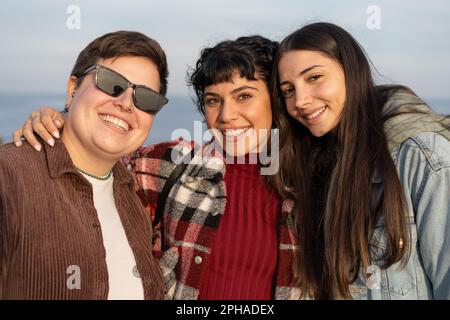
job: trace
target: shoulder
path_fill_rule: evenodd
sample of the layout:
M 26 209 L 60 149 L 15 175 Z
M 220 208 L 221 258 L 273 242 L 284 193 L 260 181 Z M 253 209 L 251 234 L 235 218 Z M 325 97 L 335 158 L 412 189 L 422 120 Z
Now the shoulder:
M 398 156 L 399 161 L 412 160 L 418 161 L 427 167 L 430 173 L 439 171 L 446 168 L 450 168 L 450 142 L 447 138 L 440 134 L 435 132 L 424 132 L 411 137 L 403 142 L 398 151 Z M 409 164 L 414 165 L 414 162 Z
M 141 147 L 131 154 L 124 157 L 123 159 L 125 164 L 127 164 L 131 161 L 139 158 L 156 159 L 169 161 L 171 157 L 173 150 L 178 151 L 188 150 L 188 153 L 195 146 L 195 142 L 187 140 L 179 139 L 178 140 L 174 140 L 146 146 Z
M 403 142 L 399 148 L 396 160 L 396 165 L 400 180 L 406 193 L 410 195 L 414 208 L 417 208 L 419 202 L 423 195 L 434 197 L 436 199 L 440 198 L 447 199 L 450 185 L 450 141 L 438 133 L 428 132 L 424 132 L 411 137 Z
M 30 178 L 35 176 L 37 171 L 41 168 L 45 168 L 45 155 L 43 151 L 38 152 L 25 142 L 22 146 L 18 148 L 12 143 L 9 143 L 0 145 L 0 193 L 5 194 L 10 194 L 14 193 L 19 194 L 23 193 L 23 187 L 35 186 L 33 185 L 24 183 L 24 181 L 29 181 Z
M 130 172 L 131 171 L 135 176 L 143 173 L 155 176 L 168 176 L 176 165 L 177 160 L 190 152 L 195 147 L 195 143 L 192 141 L 180 139 L 142 147 L 131 154 L 123 157 L 122 162 Z
M 23 153 L 26 148 L 27 147 L 23 146 L 24 149 L 16 147 L 12 142 L 8 143 L 2 144 L 0 146 L 0 163 L 5 164 L 3 163 L 8 162 L 8 160 L 18 159 Z
M 8 143 L 0 145 L 0 169 L 5 170 L 12 169 L 16 170 L 25 169 L 29 166 L 30 162 L 34 161 L 45 160 L 45 156 L 43 151 L 39 152 L 32 148 L 28 143 L 24 143 L 21 147 L 17 147 L 12 143 Z

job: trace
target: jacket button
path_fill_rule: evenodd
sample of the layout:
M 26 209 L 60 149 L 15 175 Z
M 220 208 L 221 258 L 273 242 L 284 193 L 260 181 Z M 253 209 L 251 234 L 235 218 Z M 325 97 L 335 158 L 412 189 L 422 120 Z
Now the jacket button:
M 196 256 L 194 259 L 195 263 L 198 264 L 202 263 L 202 258 L 200 256 Z

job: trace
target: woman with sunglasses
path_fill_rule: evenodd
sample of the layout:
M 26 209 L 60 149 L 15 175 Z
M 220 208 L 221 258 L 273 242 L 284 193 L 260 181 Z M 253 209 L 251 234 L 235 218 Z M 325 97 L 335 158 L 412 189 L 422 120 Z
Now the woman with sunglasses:
M 284 138 L 280 153 L 280 162 L 284 164 L 276 178 L 277 188 L 282 195 L 287 185 L 292 188 L 296 197 L 296 224 L 299 248 L 296 266 L 297 283 L 302 297 L 319 298 L 388 299 L 450 299 L 450 119 L 432 113 L 431 109 L 408 88 L 397 86 L 374 86 L 369 63 L 361 47 L 349 33 L 336 25 L 325 23 L 314 23 L 297 30 L 282 41 L 275 61 L 276 65 L 272 85 L 275 100 L 283 114 L 274 116 L 283 130 Z
M 131 90 L 116 98 L 97 90 L 108 73 L 122 79 L 126 77 L 141 85 L 133 86 L 159 96 L 166 93 L 167 66 L 165 53 L 156 41 L 138 32 L 119 31 L 106 34 L 92 41 L 80 52 L 67 82 L 66 107 L 68 112 L 64 130 L 52 148 L 48 146 L 38 153 L 28 144 L 19 149 L 11 143 L 0 145 L 0 300 L 18 299 L 22 300 L 94 300 L 99 299 L 122 300 L 163 299 L 164 282 L 159 264 L 148 245 L 152 238 L 151 222 L 135 191 L 132 176 L 120 162 L 121 158 L 139 148 L 145 140 L 153 124 L 154 116 L 133 107 Z
M 299 297 L 292 283 L 292 267 L 294 263 L 295 241 L 293 229 L 292 203 L 288 197 L 282 198 L 271 188 L 261 174 L 262 166 L 260 160 L 261 151 L 270 148 L 270 130 L 274 127 L 269 92 L 269 82 L 277 43 L 259 36 L 238 38 L 234 41 L 224 41 L 211 48 L 204 49 L 190 76 L 190 82 L 196 94 L 198 106 L 214 136 L 213 142 L 194 149 L 194 143 L 181 140 L 145 147 L 123 159 L 135 176 L 139 187 L 138 194 L 153 217 L 158 205 L 164 209 L 161 221 L 155 228 L 154 251 L 159 256 L 166 282 L 166 298 L 187 299 L 290 299 Z M 63 124 L 64 119 L 53 109 L 44 109 L 39 113 L 33 113 L 25 126 L 23 133 L 30 143 L 35 144 L 32 128 L 46 141 L 51 138 L 46 131 L 57 132 L 57 126 L 52 122 L 58 120 Z M 97 69 L 97 87 L 111 96 L 121 93 L 113 91 L 120 79 L 104 79 Z M 172 181 L 170 177 L 177 167 L 177 160 L 190 156 L 193 149 L 193 157 L 180 177 Z M 164 200 L 160 196 L 166 184 L 171 185 Z M 136 90 L 134 103 L 136 107 L 141 108 L 138 94 Z M 22 132 L 17 132 L 15 136 L 20 137 Z M 128 86 L 121 84 L 122 89 Z

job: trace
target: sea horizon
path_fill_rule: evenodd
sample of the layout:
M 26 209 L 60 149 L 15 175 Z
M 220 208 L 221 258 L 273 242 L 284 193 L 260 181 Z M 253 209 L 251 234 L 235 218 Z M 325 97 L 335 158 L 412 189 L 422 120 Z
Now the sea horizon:
M 194 132 L 194 122 L 197 121 L 197 127 L 202 121 L 202 116 L 197 110 L 195 105 L 190 97 L 179 95 L 168 96 L 170 102 L 157 114 L 149 135 L 145 142 L 146 145 L 175 139 L 179 137 L 180 133 Z M 26 119 L 31 112 L 43 106 L 50 106 L 63 111 L 65 100 L 65 96 L 56 94 L 24 94 L 20 95 L 16 94 L 2 94 L 0 97 L 0 109 L 2 112 L 0 119 L 0 139 L 4 142 L 11 142 L 12 133 L 23 125 Z M 186 139 L 191 138 L 186 134 L 181 134 Z M 185 129 L 181 131 L 176 129 Z M 204 124 L 202 129 L 205 130 Z
M 149 135 L 145 142 L 145 145 L 176 139 L 182 136 L 186 139 L 194 140 L 199 143 L 204 142 L 210 136 L 202 137 L 203 133 L 199 134 L 199 127 L 201 124 L 202 132 L 206 131 L 206 127 L 204 123 L 202 115 L 198 112 L 195 104 L 191 97 L 183 95 L 168 95 L 169 103 L 160 111 L 156 117 Z M 11 141 L 12 133 L 23 125 L 28 115 L 33 111 L 45 105 L 54 107 L 60 110 L 64 108 L 65 95 L 57 94 L 36 94 L 29 93 L 25 94 L 0 94 L 0 110 L 2 110 L 0 118 L 0 141 L 7 142 Z M 441 114 L 450 115 L 450 98 L 426 97 L 424 99 L 434 111 Z

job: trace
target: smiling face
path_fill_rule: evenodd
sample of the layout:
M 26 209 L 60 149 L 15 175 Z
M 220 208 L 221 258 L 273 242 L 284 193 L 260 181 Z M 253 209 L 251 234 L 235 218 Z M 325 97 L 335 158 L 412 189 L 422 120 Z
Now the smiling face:
M 114 98 L 99 90 L 95 84 L 95 70 L 83 77 L 78 87 L 74 86 L 76 78 L 72 77 L 68 83 L 68 94 L 66 102 L 69 106 L 68 118 L 63 133 L 62 138 L 75 164 L 88 169 L 93 165 L 86 162 L 94 161 L 115 162 L 123 156 L 130 153 L 143 144 L 152 126 L 154 116 L 138 109 L 134 106 L 132 96 L 133 88 L 128 88 L 121 96 Z M 97 63 L 113 70 L 124 76 L 132 83 L 144 85 L 158 92 L 160 87 L 158 70 L 153 62 L 146 58 L 125 56 L 117 58 L 101 59 Z
M 345 77 L 344 72 L 340 64 L 334 60 L 317 51 L 299 50 L 295 50 L 286 52 L 282 57 L 278 66 L 280 89 L 281 94 L 285 101 L 288 113 L 295 119 L 308 128 L 311 133 L 317 137 L 321 137 L 334 129 L 338 125 L 344 107 L 346 96 Z
M 235 73 L 230 81 L 216 84 L 205 87 L 204 94 L 204 101 L 205 116 L 207 125 L 228 155 L 235 156 L 242 156 L 248 153 L 259 153 L 266 144 L 272 124 L 272 116 L 270 98 L 268 88 L 265 82 L 257 77 L 256 80 L 248 80 Z

